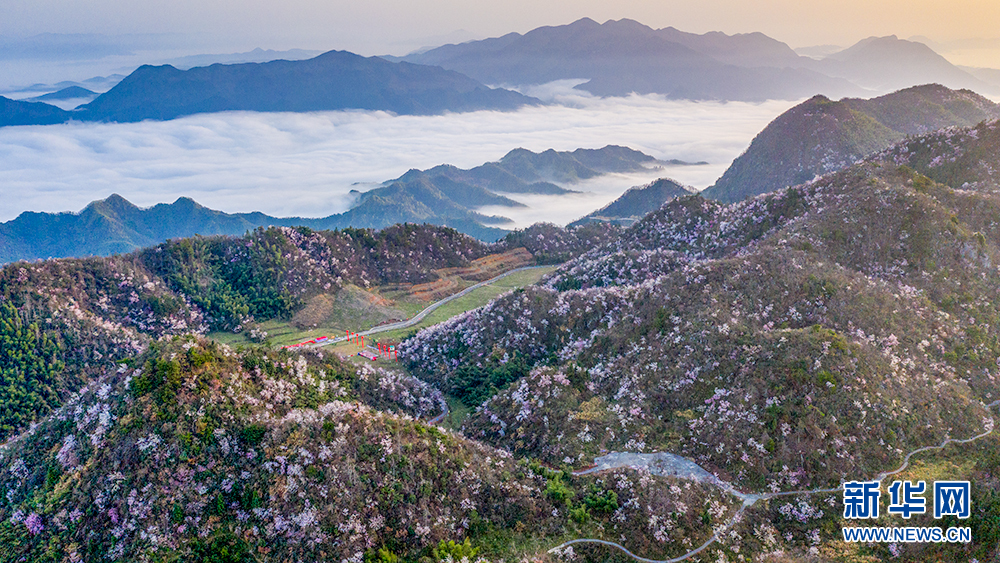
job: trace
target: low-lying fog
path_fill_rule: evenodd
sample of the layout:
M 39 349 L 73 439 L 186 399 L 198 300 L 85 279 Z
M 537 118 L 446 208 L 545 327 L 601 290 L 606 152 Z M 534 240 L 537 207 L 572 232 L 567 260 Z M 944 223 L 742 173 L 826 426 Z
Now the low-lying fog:
M 275 216 L 324 216 L 348 209 L 350 189 L 366 189 L 409 170 L 447 163 L 467 168 L 498 159 L 513 148 L 570 150 L 615 144 L 628 146 L 665 160 L 708 161 L 708 165 L 671 167 L 659 172 L 627 176 L 614 175 L 567 187 L 587 192 L 561 198 L 549 196 L 517 196 L 530 207 L 519 210 L 505 208 L 488 210 L 514 219 L 519 226 L 542 220 L 564 224 L 608 203 L 629 187 L 666 175 L 700 190 L 712 184 L 762 127 L 796 102 L 776 101 L 761 104 L 670 101 L 654 96 L 600 99 L 577 94 L 563 84 L 529 92 L 564 104 L 532 108 L 510 113 L 488 111 L 438 116 L 394 116 L 379 112 L 263 113 L 240 112 L 194 116 L 165 122 L 14 127 L 0 128 L 0 220 L 9 220 L 24 211 L 77 211 L 92 201 L 116 192 L 142 207 L 187 196 L 209 207 L 229 212 L 261 211 Z

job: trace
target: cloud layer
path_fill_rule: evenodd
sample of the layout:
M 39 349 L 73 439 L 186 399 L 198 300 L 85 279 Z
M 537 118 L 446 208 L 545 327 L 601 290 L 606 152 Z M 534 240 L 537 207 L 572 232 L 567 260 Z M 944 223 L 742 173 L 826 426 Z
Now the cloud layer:
M 557 89 L 543 94 L 572 105 L 529 108 L 513 113 L 481 112 L 435 116 L 394 116 L 379 112 L 265 113 L 238 112 L 195 116 L 171 121 L 130 124 L 77 124 L 0 128 L 0 220 L 9 220 L 23 211 L 77 211 L 90 202 L 116 192 L 143 207 L 188 196 L 209 207 L 229 212 L 259 211 L 278 216 L 324 216 L 346 210 L 350 202 L 349 191 L 396 177 L 408 170 L 448 163 L 467 168 L 498 159 L 513 148 L 570 150 L 616 144 L 629 146 L 660 158 L 710 162 L 708 166 L 672 167 L 661 174 L 701 189 L 711 184 L 767 123 L 794 102 L 770 102 L 763 104 L 677 102 L 650 96 L 597 99 Z M 649 178 L 612 176 L 575 187 L 590 192 L 556 204 L 546 198 L 524 199 L 532 208 L 516 219 L 519 224 L 539 218 L 564 224 L 612 200 L 630 186 L 656 178 L 654 173 Z

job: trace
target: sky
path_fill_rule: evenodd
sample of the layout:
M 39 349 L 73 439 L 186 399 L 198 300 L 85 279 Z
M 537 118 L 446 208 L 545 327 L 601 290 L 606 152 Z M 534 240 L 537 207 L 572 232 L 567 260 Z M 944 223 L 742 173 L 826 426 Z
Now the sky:
M 760 31 L 796 47 L 824 44 L 848 45 L 871 35 L 925 36 L 945 47 L 965 42 L 954 50 L 963 59 L 955 63 L 1000 67 L 1000 41 L 987 41 L 1000 37 L 1000 3 L 993 0 L 845 0 L 753 0 L 563 0 L 507 0 L 499 3 L 464 0 L 168 0 L 4 0 L 0 5 L 0 36 L 26 36 L 42 33 L 181 34 L 192 49 L 214 48 L 235 51 L 262 48 L 346 49 L 366 55 L 403 54 L 422 45 L 435 45 L 445 41 L 496 36 L 512 31 L 525 32 L 542 25 L 562 25 L 586 16 L 596 20 L 631 18 L 656 28 L 670 26 L 687 31 L 701 33 L 715 30 L 733 33 Z M 173 41 L 172 46 L 183 50 L 183 45 Z

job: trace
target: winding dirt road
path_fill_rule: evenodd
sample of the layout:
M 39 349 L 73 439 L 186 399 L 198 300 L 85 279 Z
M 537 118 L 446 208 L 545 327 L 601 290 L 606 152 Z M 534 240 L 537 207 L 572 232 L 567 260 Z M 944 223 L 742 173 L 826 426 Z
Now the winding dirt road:
M 744 493 L 737 490 L 730 484 L 720 480 L 712 474 L 692 461 L 672 454 L 637 454 L 628 452 L 610 454 L 597 459 L 606 461 L 594 468 L 573 473 L 580 475 L 626 467 L 636 467 L 635 460 L 640 460 L 640 467 L 656 466 L 651 460 L 662 459 L 667 461 L 667 474 L 703 482 L 713 483 L 743 500 L 742 506 L 726 524 L 715 531 L 707 541 L 695 549 L 675 558 L 660 560 L 646 558 L 635 554 L 617 542 L 593 538 L 583 538 L 567 541 L 549 550 L 550 553 L 558 552 L 574 544 L 599 544 L 616 548 L 637 561 L 644 563 L 678 563 L 696 555 L 718 541 L 719 537 L 740 520 L 747 509 L 760 501 L 779 497 L 839 492 L 843 488 L 802 490 L 771 493 Z M 992 433 L 994 429 L 995 421 L 991 416 L 985 431 L 969 438 L 961 439 L 946 438 L 940 445 L 922 447 L 912 451 L 905 456 L 901 465 L 895 470 L 880 473 L 874 480 L 882 481 L 886 477 L 900 473 L 907 468 L 913 455 L 923 452 L 942 449 L 951 443 L 960 444 L 971 443 Z M 984 406 L 989 409 L 1000 405 L 1000 399 Z M 691 465 L 697 467 L 696 471 L 689 470 Z M 680 471 L 689 471 L 688 475 L 681 474 Z

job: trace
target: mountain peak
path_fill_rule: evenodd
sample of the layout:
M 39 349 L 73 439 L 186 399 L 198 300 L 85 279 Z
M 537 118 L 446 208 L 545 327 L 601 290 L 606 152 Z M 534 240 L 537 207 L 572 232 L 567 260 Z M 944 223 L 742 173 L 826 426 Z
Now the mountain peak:
M 120 217 L 140 210 L 140 208 L 119 194 L 115 193 L 102 200 L 97 200 L 92 202 L 82 209 L 77 215 L 84 216 L 90 216 L 94 215 L 108 217 Z
M 119 194 L 113 193 L 103 200 L 99 200 L 91 203 L 88 207 L 93 206 L 91 205 L 105 206 L 115 209 L 137 209 L 137 206 Z
M 583 17 L 567 25 L 567 27 L 584 27 L 588 28 L 599 27 L 601 24 L 592 19 L 588 17 Z
M 190 197 L 184 196 L 178 198 L 171 204 L 175 207 L 185 209 L 202 209 L 205 207 L 200 204 Z
M 623 18 L 618 20 L 608 20 L 602 25 L 607 27 L 638 30 L 647 30 L 652 31 L 652 28 L 635 20 L 627 18 Z

